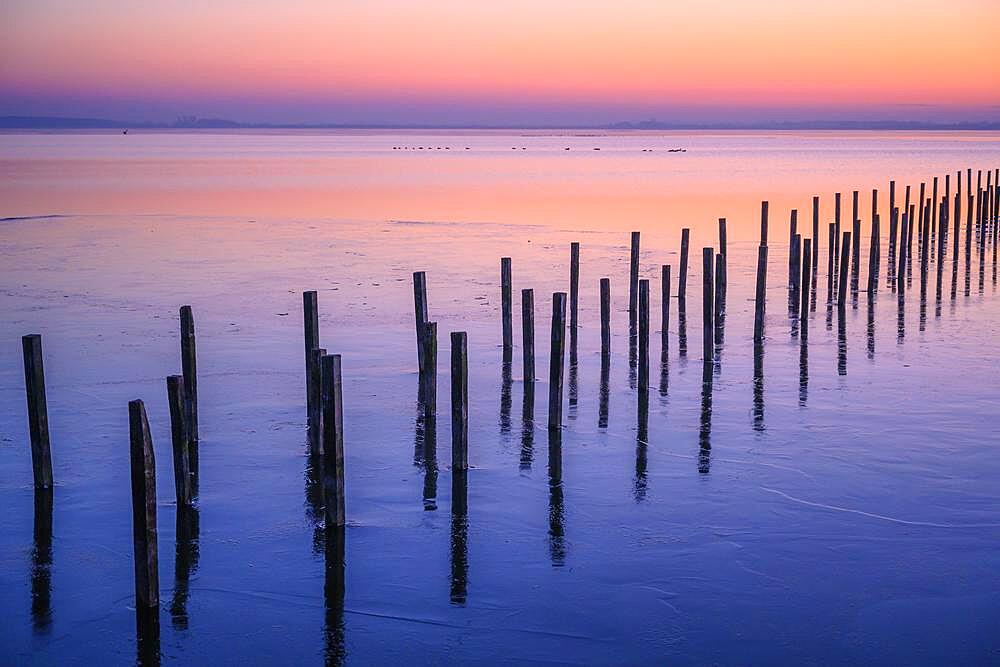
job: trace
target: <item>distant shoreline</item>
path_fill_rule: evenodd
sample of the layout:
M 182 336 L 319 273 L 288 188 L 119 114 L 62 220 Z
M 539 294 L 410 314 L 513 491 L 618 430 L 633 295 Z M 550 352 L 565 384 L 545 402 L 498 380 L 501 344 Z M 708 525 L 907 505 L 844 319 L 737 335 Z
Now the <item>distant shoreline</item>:
M 704 131 L 1000 131 L 1000 121 L 948 123 L 936 123 L 912 121 L 815 121 L 737 123 L 669 123 L 656 121 L 620 122 L 601 125 L 577 125 L 563 126 L 541 125 L 463 125 L 397 124 L 317 124 L 245 123 L 221 119 L 186 118 L 174 123 L 160 122 L 132 122 L 108 119 L 31 116 L 0 116 L 0 130 L 51 131 L 114 130 L 170 130 L 193 131 L 246 130 L 302 130 L 411 131 L 510 131 L 586 132 Z

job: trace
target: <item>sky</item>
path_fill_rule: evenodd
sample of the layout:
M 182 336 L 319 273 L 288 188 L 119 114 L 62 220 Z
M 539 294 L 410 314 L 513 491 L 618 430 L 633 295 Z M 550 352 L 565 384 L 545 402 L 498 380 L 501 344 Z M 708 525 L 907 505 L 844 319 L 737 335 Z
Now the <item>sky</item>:
M 942 122 L 1000 120 L 1000 0 L 619 0 L 604 2 L 585 0 L 288 0 L 281 2 L 218 0 L 1 0 L 0 5 L 0 115 L 40 115 L 112 118 L 133 121 L 169 121 L 180 115 L 226 118 L 244 122 L 464 125 L 585 125 L 654 118 L 666 122 L 747 122 L 793 120 L 913 120 Z

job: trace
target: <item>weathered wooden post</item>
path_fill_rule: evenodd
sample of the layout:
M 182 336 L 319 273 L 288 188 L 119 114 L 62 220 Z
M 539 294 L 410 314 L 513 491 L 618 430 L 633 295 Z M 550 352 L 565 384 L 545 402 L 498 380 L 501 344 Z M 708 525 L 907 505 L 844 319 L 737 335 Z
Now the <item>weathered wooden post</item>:
M 727 239 L 726 218 L 719 218 L 719 240 L 720 248 L 718 254 L 722 257 L 721 270 L 718 268 L 720 264 L 717 261 L 717 274 L 721 274 L 721 286 L 717 280 L 716 288 L 717 292 L 716 305 L 716 310 L 724 312 L 727 293 Z
M 136 609 L 138 614 L 158 606 L 159 602 L 155 467 L 154 453 L 145 409 L 142 400 L 129 401 L 131 482 Z
M 22 348 L 32 460 L 34 487 L 38 489 L 52 489 L 53 483 L 49 432 L 41 339 L 40 334 L 30 334 L 22 337 Z
M 715 274 L 714 315 L 713 322 L 714 328 L 715 344 L 720 347 L 723 342 L 725 309 L 724 295 L 726 276 L 726 265 L 725 258 L 721 253 L 717 253 L 715 257 Z
M 505 257 L 501 259 L 501 281 L 502 303 L 502 334 L 503 358 L 505 362 L 509 362 L 512 356 L 513 344 L 512 321 L 512 277 L 511 258 Z
M 319 347 L 318 297 L 316 291 L 306 291 L 302 294 L 303 306 L 306 388 L 307 410 L 307 421 L 310 428 L 314 426 L 309 416 L 315 414 L 318 409 L 317 405 L 320 394 L 320 388 L 312 383 L 317 375 L 313 367 L 314 361 L 313 350 Z
M 686 292 L 688 268 L 689 246 L 690 232 L 689 228 L 682 228 L 681 246 L 680 271 L 678 285 L 679 310 L 686 310 Z
M 341 365 L 341 354 L 322 356 L 323 450 L 323 485 L 325 501 L 325 519 L 327 527 L 341 526 L 345 525 L 345 494 L 343 438 L 343 411 Z
M 326 353 L 325 348 L 315 348 L 310 351 L 310 363 L 308 368 L 310 372 L 308 416 L 308 439 L 311 454 L 316 455 L 321 454 L 322 426 L 322 358 Z
M 895 283 L 901 299 L 903 296 L 906 282 L 905 277 L 906 265 L 908 249 L 909 219 L 908 221 L 909 214 L 907 210 L 902 213 L 899 234 L 900 232 L 898 251 L 898 267 L 895 278 Z
M 852 303 L 856 304 L 857 294 L 859 289 L 860 257 L 861 229 L 861 222 L 859 218 L 855 218 L 852 224 L 852 242 L 851 261 L 850 287 L 852 298 Z
M 803 242 L 801 281 L 799 317 L 804 337 L 808 321 L 809 305 L 809 281 L 812 274 L 811 265 L 813 253 L 812 240 L 807 238 Z
M 843 313 L 847 300 L 848 296 L 847 292 L 848 288 L 849 263 L 851 250 L 850 246 L 851 238 L 851 232 L 843 232 L 842 236 L 841 255 L 841 259 L 839 269 L 838 302 L 839 310 Z
M 533 382 L 535 378 L 534 331 L 534 312 L 533 289 L 522 289 L 521 305 L 522 309 L 522 336 L 523 378 L 524 382 Z
M 639 328 L 638 335 L 639 360 L 638 377 L 638 387 L 640 392 L 647 392 L 649 384 L 649 280 L 640 278 L 638 298 L 639 302 L 638 323 Z
M 754 338 L 755 344 L 760 344 L 763 340 L 765 313 L 766 285 L 767 255 L 767 245 L 761 244 L 758 249 L 758 253 L 756 277 L 755 304 L 754 333 Z
M 629 308 L 630 327 L 634 329 L 637 323 L 637 303 L 639 267 L 640 231 L 631 231 L 630 256 Z
M 835 299 L 835 286 L 836 264 L 834 257 L 838 245 L 836 241 L 836 227 L 835 223 L 829 223 L 828 228 L 828 256 L 827 279 L 827 304 L 832 305 Z
M 852 193 L 852 222 L 860 219 L 859 214 L 859 191 L 855 190 Z
M 424 365 L 423 355 L 424 349 L 423 340 L 424 326 L 428 320 L 428 307 L 426 287 L 426 276 L 424 271 L 417 271 L 412 274 L 413 282 L 415 321 L 415 329 L 418 359 L 418 372 L 422 372 Z
M 611 309 L 610 300 L 610 278 L 601 278 L 600 283 L 600 306 L 601 326 L 602 360 L 605 364 L 610 358 L 611 333 L 610 324 L 610 313 Z
M 714 275 L 714 248 L 708 247 L 703 249 L 703 364 L 710 364 L 714 363 L 714 289 L 713 285 Z
M 185 305 L 180 308 L 181 342 L 182 371 L 185 387 L 186 409 L 185 420 L 188 430 L 190 442 L 197 443 L 199 438 L 198 397 L 195 330 L 191 306 Z
M 664 361 L 668 358 L 669 342 L 670 306 L 671 284 L 671 265 L 661 265 L 661 360 Z
M 789 289 L 791 289 L 795 281 L 794 276 L 798 273 L 795 259 L 796 247 L 795 247 L 797 232 L 797 209 L 792 209 L 790 214 L 789 231 L 789 237 L 788 280 Z
M 836 232 L 835 233 L 834 262 L 834 273 L 839 275 L 839 260 L 841 252 L 840 246 L 841 232 L 841 193 L 835 193 L 835 218 L 834 223 Z
M 580 246 L 579 242 L 572 242 L 570 250 L 570 289 L 569 293 L 570 317 L 570 323 L 571 335 L 574 336 L 578 325 L 578 306 L 579 284 Z
M 437 322 L 426 322 L 424 326 L 423 344 L 424 350 L 424 366 L 419 378 L 421 399 L 425 418 L 430 419 L 436 417 L 437 397 L 437 354 L 438 350 L 437 339 Z
M 760 245 L 767 246 L 768 240 L 768 220 L 769 202 L 765 200 L 761 202 L 760 240 Z
M 562 427 L 563 372 L 565 347 L 566 304 L 566 294 L 562 292 L 553 293 L 550 356 L 548 427 L 554 430 Z
M 816 285 L 815 285 L 818 266 L 819 234 L 820 201 L 818 196 L 813 196 L 812 201 L 812 254 L 811 263 L 813 273 L 811 277 L 812 284 L 811 288 L 815 291 Z
M 174 482 L 176 502 L 179 510 L 192 504 L 192 487 L 188 432 L 185 422 L 185 389 L 182 376 L 172 375 L 166 378 L 172 441 Z
M 789 294 L 789 310 L 793 312 L 798 309 L 799 291 L 800 287 L 799 283 L 802 251 L 802 238 L 800 234 L 794 234 L 791 239 L 790 243 L 789 262 L 790 267 L 788 288 Z
M 873 218 L 870 242 L 867 291 L 870 300 L 875 295 L 877 288 L 877 283 L 879 268 L 879 256 L 880 252 L 879 241 L 880 230 L 879 229 L 879 220 L 877 215 Z
M 468 371 L 467 338 L 466 332 L 451 332 L 451 405 L 452 427 L 452 469 L 461 471 L 468 469 Z

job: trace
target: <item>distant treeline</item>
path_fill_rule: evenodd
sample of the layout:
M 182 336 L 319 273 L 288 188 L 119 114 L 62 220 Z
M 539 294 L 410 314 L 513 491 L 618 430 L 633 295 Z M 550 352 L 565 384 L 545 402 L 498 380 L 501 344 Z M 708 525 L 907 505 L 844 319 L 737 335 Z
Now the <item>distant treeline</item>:
M 79 129 L 350 129 L 389 130 L 396 129 L 429 130 L 605 130 L 619 131 L 640 130 L 932 130 L 951 131 L 974 130 L 1000 130 L 1000 121 L 944 123 L 890 120 L 878 121 L 843 120 L 815 121 L 778 121 L 735 123 L 677 123 L 654 120 L 617 122 L 604 125 L 570 125 L 566 126 L 536 125 L 463 125 L 399 124 L 344 124 L 328 123 L 308 124 L 244 123 L 225 119 L 182 116 L 172 122 L 140 122 L 93 118 L 34 116 L 0 116 L 0 129 L 74 130 Z

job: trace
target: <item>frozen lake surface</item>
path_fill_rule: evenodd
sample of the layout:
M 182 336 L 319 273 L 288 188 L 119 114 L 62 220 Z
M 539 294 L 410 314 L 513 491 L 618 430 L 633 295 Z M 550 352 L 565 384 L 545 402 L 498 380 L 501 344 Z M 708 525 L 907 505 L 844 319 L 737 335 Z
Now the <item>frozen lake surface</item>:
M 11 664 L 120 664 L 136 661 L 127 402 L 142 397 L 148 409 L 157 460 L 162 661 L 191 664 L 627 663 L 632 664 L 986 664 L 1000 661 L 1000 382 L 1000 310 L 991 244 L 980 289 L 978 250 L 972 250 L 968 294 L 963 246 L 953 298 L 950 245 L 940 309 L 934 301 L 935 263 L 922 309 L 917 264 L 903 306 L 885 283 L 885 258 L 878 295 L 829 318 L 825 304 L 827 236 L 835 191 L 843 192 L 843 223 L 849 228 L 852 190 L 860 190 L 862 287 L 867 279 L 871 189 L 878 188 L 883 234 L 888 233 L 888 181 L 916 187 L 963 170 L 1000 166 L 1000 133 L 374 133 L 143 133 L 117 134 L 0 134 L 0 575 L 0 655 Z M 342 593 L 327 585 L 327 534 L 306 438 L 301 292 L 318 289 L 322 346 L 343 356 L 347 506 Z M 178 307 L 191 304 L 197 328 L 201 443 L 197 535 L 177 541 L 165 376 L 180 372 Z M 581 242 L 579 360 L 567 371 L 565 425 L 557 439 L 545 430 L 551 294 L 567 290 L 570 241 Z M 34 503 L 20 336 L 42 333 L 55 484 L 52 512 Z M 719 216 L 729 220 L 729 284 L 725 335 L 710 391 L 701 382 L 701 248 L 715 244 Z M 799 230 L 811 235 L 811 196 L 821 196 L 818 302 L 805 343 L 787 316 L 788 210 L 799 209 Z M 429 434 L 418 412 L 411 273 L 426 270 L 430 316 L 439 330 L 438 464 L 423 456 Z M 453 513 L 448 400 L 448 331 L 469 335 L 470 461 L 466 515 Z M 652 373 L 647 432 L 640 433 L 628 327 L 629 230 L 642 230 L 641 275 L 652 283 Z M 667 367 L 661 366 L 659 265 L 677 267 L 681 227 L 692 229 L 685 356 L 676 313 L 672 313 Z M 760 200 L 771 201 L 767 339 L 756 369 L 751 331 Z M 534 288 L 537 364 L 534 403 L 526 401 L 520 363 L 520 289 Z M 500 256 L 513 258 L 515 350 L 508 378 L 500 346 Z M 602 408 L 598 282 L 611 278 L 613 340 L 605 418 Z

